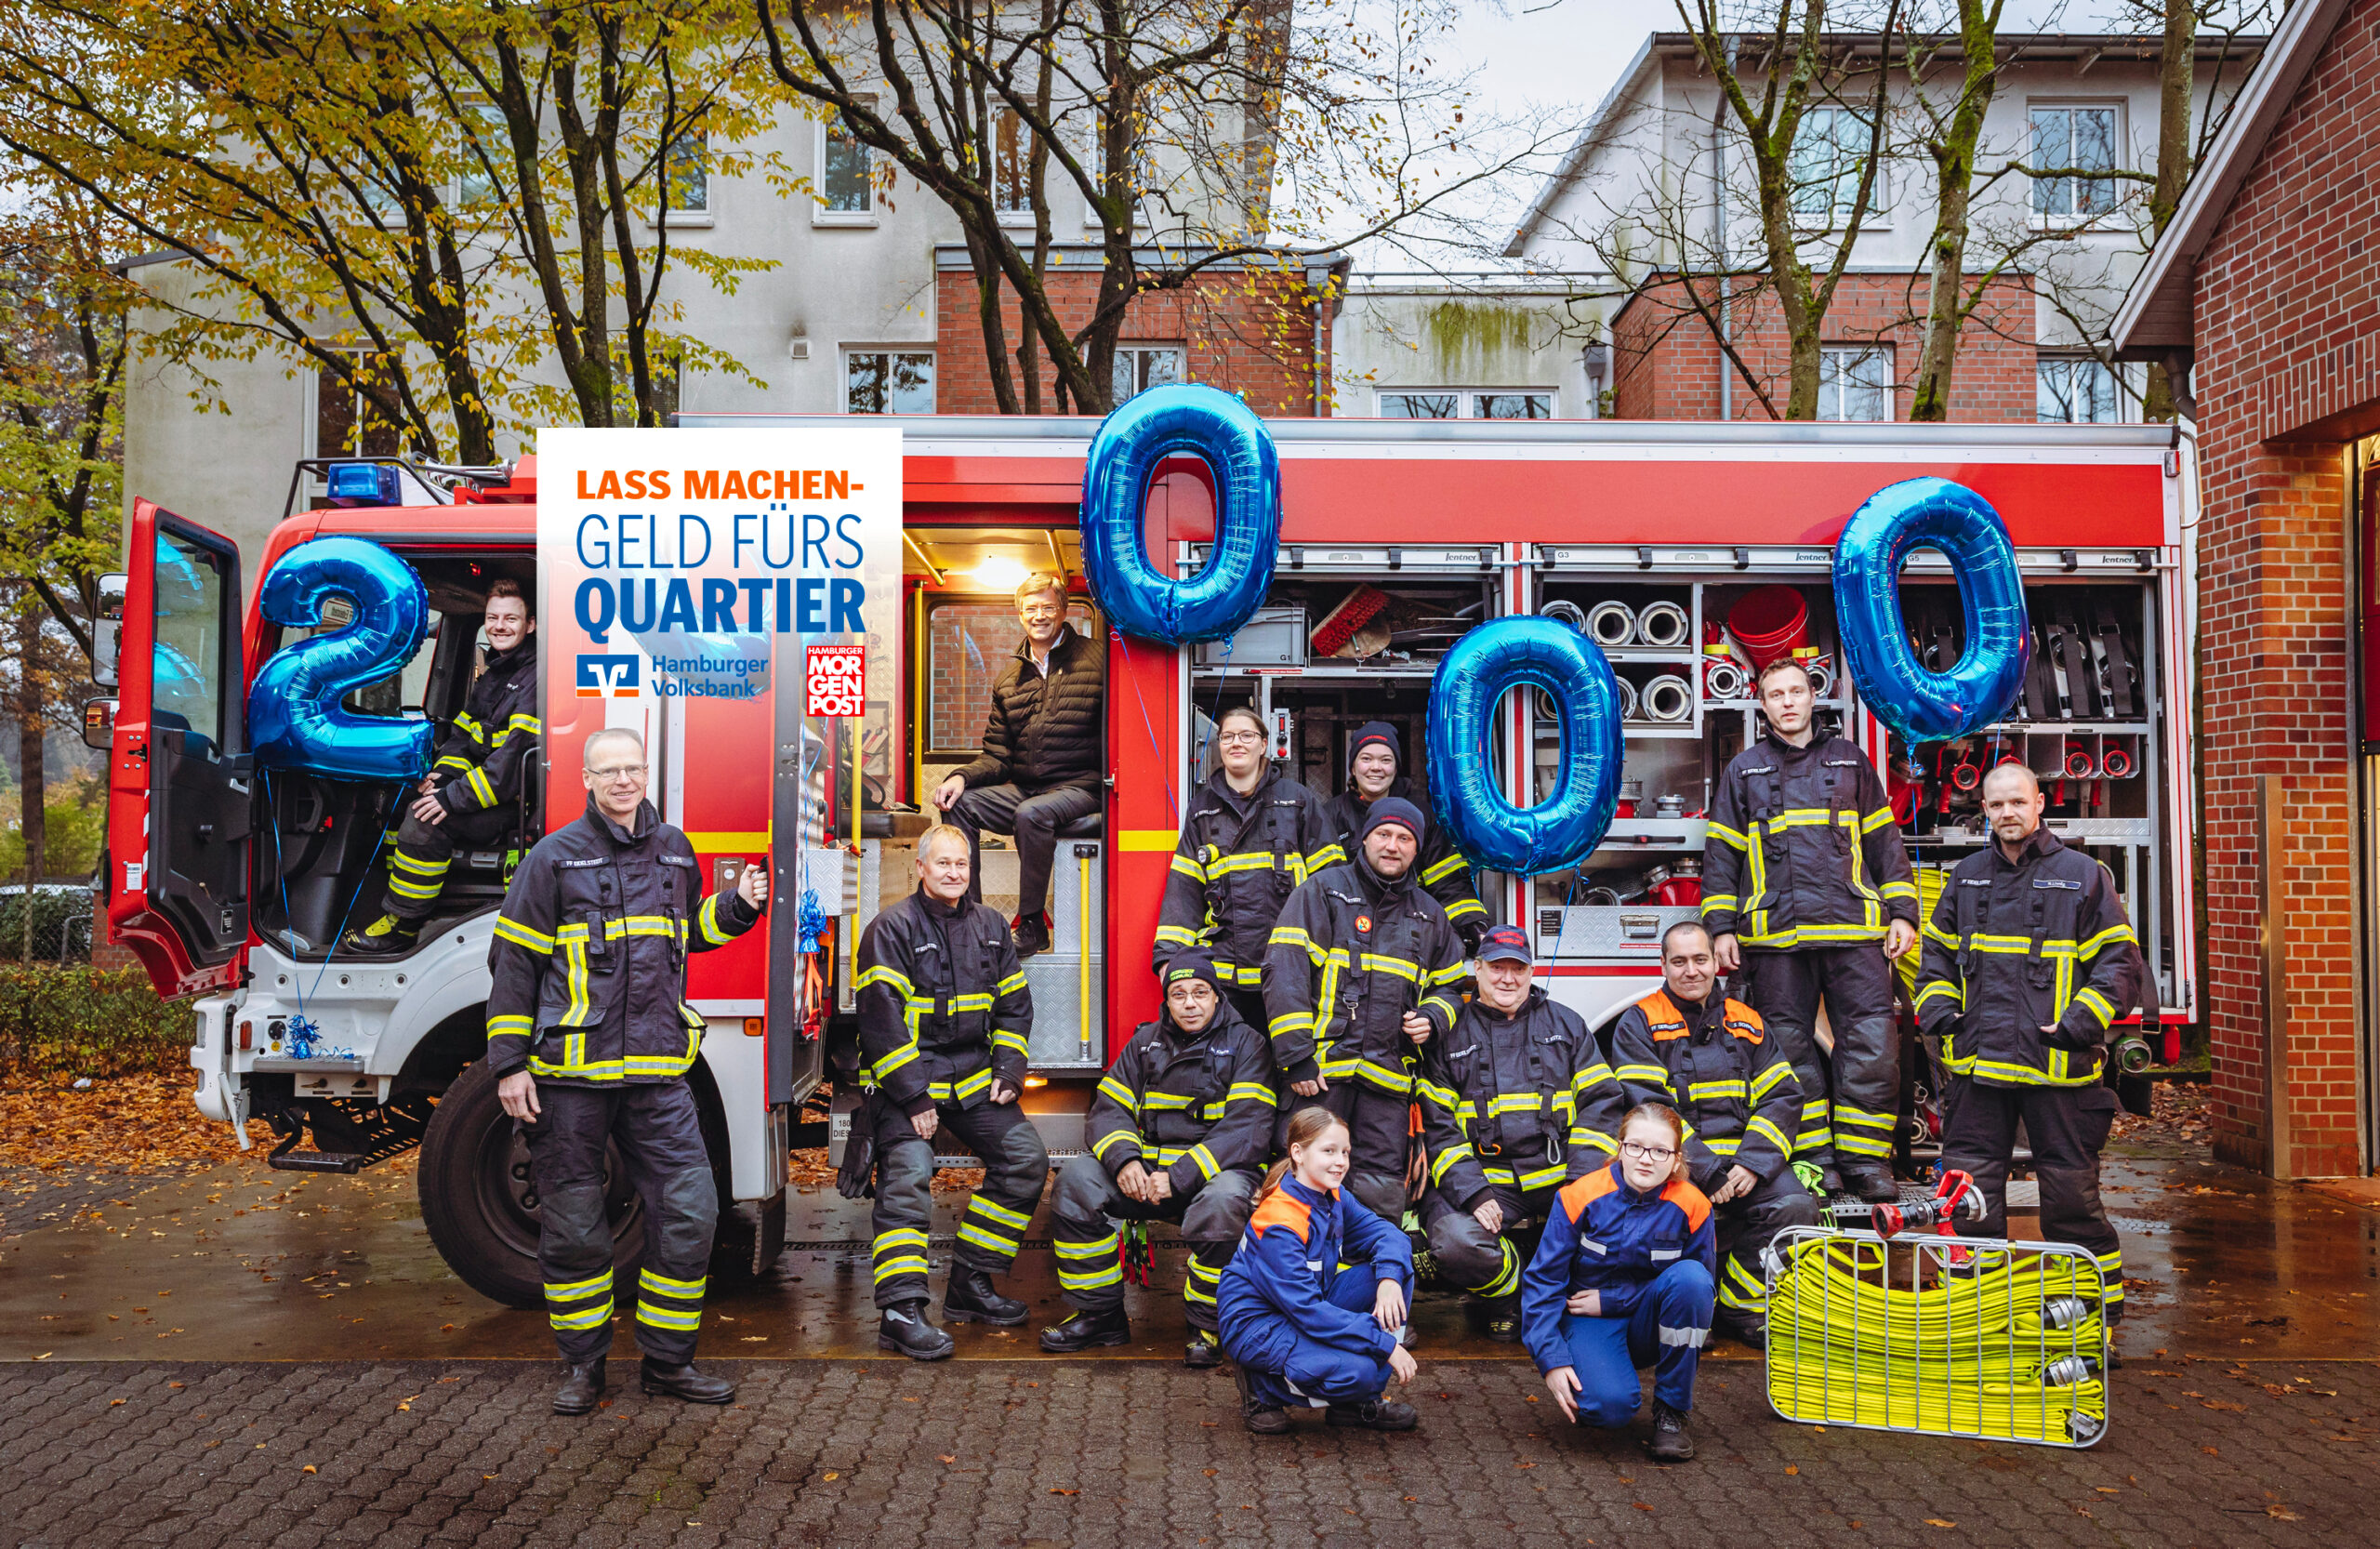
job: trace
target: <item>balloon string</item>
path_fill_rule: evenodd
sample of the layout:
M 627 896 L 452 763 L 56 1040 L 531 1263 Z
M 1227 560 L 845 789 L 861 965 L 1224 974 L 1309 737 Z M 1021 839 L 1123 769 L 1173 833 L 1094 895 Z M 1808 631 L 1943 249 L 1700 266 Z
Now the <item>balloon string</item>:
M 1156 736 L 1153 721 L 1149 713 L 1141 686 L 1132 672 L 1128 643 L 1118 629 L 1110 624 L 1111 637 L 1124 655 L 1128 679 L 1131 682 L 1139 704 L 1150 747 L 1157 758 L 1162 770 L 1169 799 L 1169 806 L 1178 830 L 1181 824 L 1181 808 L 1170 775 L 1171 766 Z
M 330 939 L 324 961 L 314 978 L 312 988 L 317 990 L 335 956 L 337 947 L 344 936 L 348 921 L 365 886 L 369 883 L 380 852 L 385 846 L 389 835 L 385 818 L 378 824 L 379 833 L 370 858 Z M 396 788 L 398 804 L 402 804 L 406 784 L 401 781 Z M 286 912 L 284 876 L 283 883 L 284 892 L 284 916 Z M 302 994 L 300 1000 L 300 1015 L 303 1012 Z

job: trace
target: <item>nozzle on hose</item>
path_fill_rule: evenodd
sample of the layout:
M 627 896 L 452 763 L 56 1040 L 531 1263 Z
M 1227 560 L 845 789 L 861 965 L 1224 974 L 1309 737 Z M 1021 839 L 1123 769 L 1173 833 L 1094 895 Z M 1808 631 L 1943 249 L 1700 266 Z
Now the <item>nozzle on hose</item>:
M 2125 1075 L 2137 1075 L 2148 1069 L 2153 1062 L 2152 1053 L 2148 1043 L 2138 1037 L 2127 1037 L 2119 1040 L 2113 1047 L 2112 1055 L 2119 1070 Z

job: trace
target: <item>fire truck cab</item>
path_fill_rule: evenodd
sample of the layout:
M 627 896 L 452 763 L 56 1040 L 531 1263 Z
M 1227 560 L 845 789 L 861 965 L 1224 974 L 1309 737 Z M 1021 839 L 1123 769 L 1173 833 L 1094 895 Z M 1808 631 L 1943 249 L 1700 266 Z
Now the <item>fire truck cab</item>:
M 788 692 L 766 705 L 664 700 L 652 788 L 720 883 L 743 864 L 773 864 L 776 889 L 767 930 L 694 961 L 690 994 L 709 1023 L 694 1075 L 725 1199 L 742 1202 L 747 1260 L 765 1264 L 781 1243 L 787 1147 L 840 1139 L 857 1090 L 850 995 L 859 934 L 879 908 L 907 893 L 933 787 L 977 751 L 992 682 L 1017 646 L 1013 585 L 1037 569 L 1070 577 L 1078 629 L 1107 649 L 1106 807 L 1059 836 L 1051 898 L 1052 949 L 1026 960 L 1036 1011 L 1026 1105 L 1056 1155 L 1078 1149 L 1091 1086 L 1134 1026 L 1160 1008 L 1148 954 L 1183 803 L 1210 766 L 1206 738 L 1223 707 L 1250 703 L 1274 730 L 1273 757 L 1324 796 L 1344 784 L 1347 736 L 1367 720 L 1397 724 L 1416 788 L 1437 782 L 1422 736 L 1438 657 L 1478 623 L 1523 613 L 1566 617 L 1597 640 L 1632 697 L 1620 814 L 1593 856 L 1561 874 L 1474 877 L 1491 917 L 1530 928 L 1552 992 L 1600 1026 L 1656 983 L 1659 931 L 1696 911 L 1704 812 L 1719 771 L 1760 729 L 1739 644 L 1787 637 L 1825 679 L 1823 707 L 1886 774 L 1923 885 L 1986 841 L 1976 801 L 1981 771 L 2013 758 L 2043 774 L 2052 827 L 2108 864 L 2133 915 L 2169 1026 L 2194 1014 L 2188 556 L 2196 470 L 2167 428 L 1269 420 L 1282 475 L 1280 545 L 1268 595 L 1233 639 L 1177 649 L 1115 635 L 1080 577 L 1079 503 L 1093 420 L 938 417 L 883 420 L 903 431 L 902 580 L 898 606 L 871 604 L 868 629 L 892 635 L 889 735 L 805 717 Z M 487 946 L 511 854 L 577 813 L 575 749 L 553 757 L 543 811 L 524 811 L 516 846 L 458 860 L 439 922 L 410 956 L 362 963 L 329 950 L 347 917 L 373 906 L 390 790 L 254 770 L 242 734 L 245 686 L 285 633 L 257 617 L 232 546 L 143 500 L 135 508 L 111 743 L 110 922 L 167 995 L 195 995 L 200 1108 L 235 1125 L 268 1119 L 283 1136 L 275 1165 L 352 1170 L 420 1143 L 423 1215 L 456 1273 L 491 1297 L 536 1305 L 535 1198 L 482 1064 Z M 2016 543 L 2043 660 L 2016 718 L 1951 746 L 1902 748 L 1858 700 L 1844 671 L 1831 586 L 1833 538 L 1862 500 L 1891 483 L 1931 473 L 1972 487 L 1997 509 Z M 434 608 L 433 638 L 394 679 L 351 697 L 350 708 L 443 721 L 463 704 L 487 584 L 536 565 L 535 470 L 527 461 L 506 475 L 386 481 L 413 498 L 326 503 L 276 528 L 261 568 L 312 536 L 346 533 L 381 542 L 421 572 Z M 1546 707 L 1515 693 L 1476 749 L 1479 774 L 1522 807 L 1554 787 L 1559 748 Z M 1144 515 L 1151 561 L 1193 575 L 1216 536 L 1207 470 L 1187 457 L 1158 470 Z M 1912 650 L 1943 667 L 1964 646 L 1948 563 L 1922 551 L 1902 578 Z M 686 415 L 683 425 L 828 430 L 848 419 Z M 1016 856 L 987 841 L 985 901 L 1013 911 Z M 550 725 L 570 685 L 549 654 L 543 681 Z M 625 1254 L 640 1240 L 625 1184 L 614 1211 Z M 801 1123 L 802 1105 L 832 1081 L 833 1122 Z M 1923 1147 L 1923 1102 L 1906 1138 Z

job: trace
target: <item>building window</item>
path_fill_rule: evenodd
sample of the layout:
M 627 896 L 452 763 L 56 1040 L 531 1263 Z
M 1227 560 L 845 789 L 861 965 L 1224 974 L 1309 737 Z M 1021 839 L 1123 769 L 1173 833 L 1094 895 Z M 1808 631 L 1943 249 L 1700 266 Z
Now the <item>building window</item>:
M 1112 377 L 1112 402 L 1118 405 L 1149 388 L 1187 380 L 1183 371 L 1183 348 L 1177 345 L 1119 345 L 1116 351 Z
M 464 104 L 462 159 L 468 168 L 456 180 L 456 202 L 464 207 L 496 205 L 507 196 L 502 173 L 513 165 L 510 132 L 502 110 L 494 103 L 482 101 Z
M 2113 105 L 2094 107 L 2032 107 L 2030 113 L 2033 165 L 2044 169 L 2073 169 L 2083 172 L 2110 172 L 2116 168 L 2117 109 Z M 2113 179 L 2081 177 L 2035 177 L 2032 185 L 2032 209 L 2036 215 L 2051 220 L 2088 219 L 2114 209 L 2118 186 Z
M 707 139 L 706 133 L 696 131 L 676 137 L 669 144 L 663 162 L 667 210 L 671 214 L 701 214 L 709 212 L 707 194 Z
M 318 457 L 394 457 L 400 454 L 401 444 L 397 428 L 382 417 L 368 398 L 352 384 L 353 373 L 345 377 L 329 366 L 316 366 L 314 456 Z M 339 351 L 362 369 L 368 357 L 364 351 Z
M 1860 114 L 1846 107 L 1818 107 L 1806 110 L 1800 122 L 1788 169 L 1792 179 L 1792 206 L 1806 224 L 1838 228 L 1849 223 L 1871 145 L 1870 128 Z M 1872 218 L 1884 203 L 1884 178 L 1880 168 L 1866 215 Z
M 2121 422 L 2122 394 L 2113 370 L 2095 357 L 2043 357 L 2037 362 L 2037 420 L 2042 423 L 2109 424 Z
M 931 414 L 934 412 L 934 356 L 931 351 L 851 351 L 845 352 L 845 410 L 853 414 Z
M 1554 394 L 1551 390 L 1526 390 L 1471 392 L 1459 390 L 1422 390 L 1381 392 L 1377 398 L 1378 417 L 1418 419 L 1550 419 L 1554 417 Z
M 838 115 L 820 120 L 818 134 L 818 174 L 814 193 L 813 220 L 820 224 L 872 224 L 874 219 L 871 152 L 853 134 Z M 860 99 L 872 108 L 873 97 Z
M 1824 421 L 1877 422 L 1892 418 L 1893 351 L 1886 346 L 1824 347 L 1822 349 L 1818 418 Z
M 992 202 L 1002 218 L 1030 218 L 1032 206 L 1030 171 L 1031 135 L 1014 110 L 1003 110 L 998 115 L 994 124 Z

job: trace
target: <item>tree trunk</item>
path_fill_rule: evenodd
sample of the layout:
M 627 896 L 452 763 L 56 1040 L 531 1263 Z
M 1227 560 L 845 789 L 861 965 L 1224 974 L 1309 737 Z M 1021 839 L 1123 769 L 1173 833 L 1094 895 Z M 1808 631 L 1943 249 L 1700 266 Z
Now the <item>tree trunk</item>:
M 1912 421 L 1946 421 L 1962 326 L 1967 311 L 1964 283 L 1964 253 L 1968 238 L 1973 174 L 1986 114 L 1996 88 L 1996 26 L 2000 6 L 1984 7 L 1976 0 L 1959 0 L 1964 73 L 1960 95 L 1942 139 L 1931 147 L 1937 176 L 1937 218 L 1929 245 L 1930 275 L 1929 297 L 1910 417 Z
M 2150 211 L 2154 233 L 2161 235 L 2173 216 L 2191 171 L 2192 131 L 2191 115 L 2195 37 L 2198 17 L 2193 0 L 2164 0 L 2164 23 L 2160 72 L 2160 110 L 2157 174 L 2150 199 Z M 2177 413 L 2172 387 L 2162 364 L 2151 364 L 2148 368 L 2144 409 L 2147 418 L 2170 421 Z
M 46 795 L 44 687 L 40 664 L 43 624 L 42 610 L 25 605 L 18 615 L 16 631 L 20 667 L 17 709 L 20 744 L 20 828 L 26 845 L 25 885 L 22 901 L 22 960 L 31 962 L 33 952 L 34 887 L 42 877 L 46 847 Z

